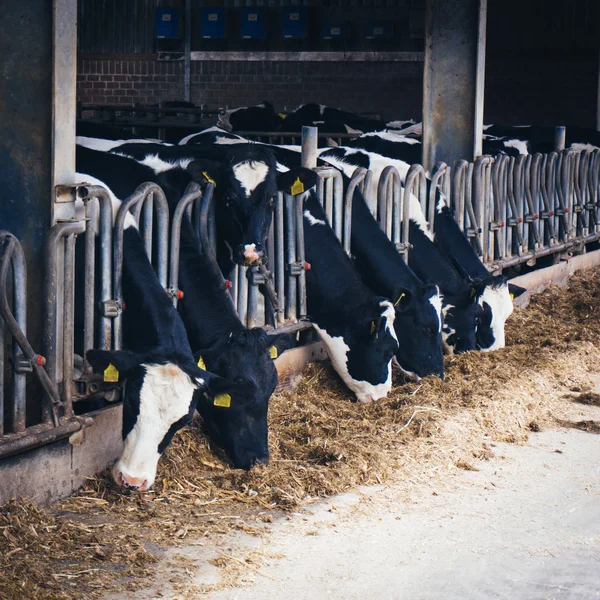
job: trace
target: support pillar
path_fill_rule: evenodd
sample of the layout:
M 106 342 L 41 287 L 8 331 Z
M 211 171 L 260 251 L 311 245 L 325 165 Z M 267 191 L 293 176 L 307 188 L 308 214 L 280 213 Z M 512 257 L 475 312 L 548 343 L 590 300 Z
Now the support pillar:
M 424 77 L 423 122 L 423 159 L 425 168 L 430 171 L 437 162 L 442 161 L 450 165 L 461 159 L 471 161 L 481 153 L 483 118 L 487 0 L 426 0 L 426 31 Z

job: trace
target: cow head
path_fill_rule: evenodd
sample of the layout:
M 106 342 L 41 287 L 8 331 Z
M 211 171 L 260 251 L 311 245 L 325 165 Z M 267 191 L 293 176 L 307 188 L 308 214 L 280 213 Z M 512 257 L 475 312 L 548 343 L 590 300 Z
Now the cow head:
M 196 407 L 195 396 L 200 395 L 209 399 L 224 393 L 234 394 L 239 385 L 198 368 L 189 357 L 142 355 L 127 351 L 89 350 L 86 357 L 95 372 L 104 374 L 105 380 L 122 383 L 123 393 L 123 414 L 122 435 L 124 442 L 123 450 L 113 469 L 113 478 L 118 485 L 143 491 L 149 489 L 154 482 L 159 458 L 171 441 L 175 433 L 191 421 Z
M 398 364 L 403 372 L 411 378 L 419 378 L 431 375 L 437 375 L 443 378 L 444 372 L 442 345 L 442 327 L 443 323 L 442 302 L 438 288 L 434 285 L 424 285 L 419 287 L 412 292 L 406 289 L 396 291 L 394 298 L 395 317 L 394 326 L 399 343 L 399 348 L 396 354 Z
M 318 175 L 309 169 L 297 168 L 281 173 L 277 171 L 276 162 L 272 152 L 264 146 L 253 144 L 236 144 L 226 149 L 226 159 L 218 163 L 202 159 L 194 161 L 188 166 L 188 171 L 196 181 L 207 181 L 207 176 L 215 182 L 217 226 L 220 231 L 220 238 L 228 243 L 234 263 L 247 266 L 259 264 L 264 254 L 264 244 L 271 222 L 273 206 L 278 190 L 293 194 L 298 194 L 316 185 Z
M 269 399 L 279 381 L 273 359 L 292 346 L 293 340 L 291 336 L 284 334 L 269 336 L 260 327 L 250 330 L 246 329 L 239 331 L 208 349 L 196 354 L 200 365 L 238 384 L 237 391 L 224 397 L 218 396 L 211 402 L 199 401 L 197 408 L 202 417 L 205 430 L 214 443 L 224 449 L 235 467 L 248 470 L 257 464 L 267 464 L 269 459 L 267 418 Z
M 391 362 L 398 349 L 398 342 L 394 328 L 394 307 L 388 300 L 375 298 L 369 304 L 356 307 L 349 307 L 345 312 L 331 313 L 326 320 L 327 329 L 314 324 L 326 347 L 329 356 L 337 372 L 349 389 L 353 391 L 360 402 L 367 403 L 386 396 L 391 388 Z
M 222 111 L 219 115 L 217 125 L 222 128 L 228 131 L 273 131 L 278 130 L 283 121 L 283 117 L 276 113 L 272 104 L 266 101 L 264 101 L 255 106 L 243 107 Z
M 444 320 L 442 331 L 442 342 L 445 351 L 449 354 L 465 352 L 476 349 L 476 332 L 478 321 L 481 311 L 481 307 L 478 302 L 478 290 L 475 286 L 461 282 L 442 286 L 443 291 L 443 305 L 442 309 Z
M 506 321 L 513 311 L 513 298 L 522 294 L 526 289 L 508 283 L 507 278 L 503 276 L 491 277 L 480 284 L 480 290 L 478 294 L 478 302 L 482 310 L 478 318 L 476 337 L 477 348 L 482 351 L 492 351 L 505 346 L 505 325 Z

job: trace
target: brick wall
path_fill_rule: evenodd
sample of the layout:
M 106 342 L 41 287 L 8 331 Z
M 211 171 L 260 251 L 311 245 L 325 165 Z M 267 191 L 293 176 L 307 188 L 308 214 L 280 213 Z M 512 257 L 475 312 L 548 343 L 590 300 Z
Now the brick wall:
M 422 62 L 325 62 L 193 61 L 192 66 L 192 102 L 206 104 L 211 108 L 255 104 L 265 99 L 270 100 L 279 111 L 286 106 L 291 109 L 302 103 L 317 102 L 357 112 L 378 112 L 388 119 L 420 118 L 422 102 Z M 526 59 L 521 57 L 490 57 L 486 66 L 485 121 L 509 124 L 540 124 L 594 127 L 598 74 L 597 60 Z M 78 79 L 78 99 L 85 104 L 153 104 L 163 100 L 183 100 L 183 63 L 156 61 L 153 54 L 135 57 L 80 59 Z
M 389 118 L 419 117 L 421 111 L 422 93 L 422 63 L 407 62 L 363 63 L 312 62 L 194 61 L 192 65 L 192 101 L 197 104 L 206 104 L 210 107 L 239 106 L 257 103 L 265 99 L 270 100 L 281 111 L 285 105 L 292 109 L 305 102 L 317 102 L 358 112 L 378 112 Z M 152 104 L 164 100 L 181 100 L 183 96 L 183 62 L 160 62 L 149 58 L 139 59 L 124 58 L 86 59 L 80 60 L 78 72 L 78 99 L 85 104 Z

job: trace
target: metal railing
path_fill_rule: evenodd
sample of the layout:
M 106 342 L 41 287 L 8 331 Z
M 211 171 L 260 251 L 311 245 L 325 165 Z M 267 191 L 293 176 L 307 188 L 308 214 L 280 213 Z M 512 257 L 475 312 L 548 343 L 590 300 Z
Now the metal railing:
M 494 272 L 522 263 L 533 265 L 538 258 L 552 254 L 582 251 L 586 244 L 600 239 L 599 187 L 600 151 L 581 151 L 564 150 L 547 154 L 487 157 L 480 157 L 473 163 L 459 161 L 451 169 L 443 163 L 436 165 L 431 176 L 426 204 L 420 203 L 428 220 L 432 226 L 437 191 L 441 191 L 452 208 L 456 220 L 485 264 Z
M 27 338 L 27 279 L 25 257 L 21 245 L 13 235 L 6 231 L 0 231 L 0 457 L 6 457 L 71 434 L 90 424 L 90 420 L 85 418 L 74 418 L 62 401 L 56 385 L 45 369 L 46 359 L 42 355 L 35 352 Z M 29 407 L 27 393 L 28 374 L 34 374 L 42 390 L 35 395 L 41 396 L 41 414 L 36 414 L 39 402 Z M 11 339 L 9 357 L 5 356 L 6 333 Z M 9 300 L 9 287 L 13 289 Z M 6 414 L 10 418 L 5 421 Z M 9 394 L 4 393 L 10 388 Z

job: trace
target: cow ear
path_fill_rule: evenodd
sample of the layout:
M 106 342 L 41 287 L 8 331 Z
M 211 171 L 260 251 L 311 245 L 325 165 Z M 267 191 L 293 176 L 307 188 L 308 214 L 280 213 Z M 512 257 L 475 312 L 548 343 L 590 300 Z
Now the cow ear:
M 295 195 L 302 193 L 315 186 L 318 180 L 318 174 L 311 170 L 306 168 L 299 167 L 290 170 L 286 172 L 278 173 L 277 178 L 277 185 L 278 189 L 288 194 Z
M 412 298 L 412 294 L 409 289 L 402 288 L 396 289 L 395 297 L 393 300 L 394 307 L 397 312 L 403 310 L 408 307 Z
M 511 294 L 511 299 L 517 298 L 527 291 L 527 289 L 517 285 L 509 283 L 508 286 L 510 296 Z
M 187 171 L 193 180 L 203 186 L 210 182 L 217 185 L 220 173 L 220 166 L 217 162 L 206 159 L 199 159 L 191 162 L 187 167 Z
M 121 381 L 131 369 L 139 365 L 143 360 L 141 356 L 135 353 L 128 351 L 117 351 L 89 350 L 85 357 L 95 373 L 103 374 L 105 381 L 110 382 Z
M 295 343 L 295 337 L 290 334 L 279 334 L 268 336 L 268 350 L 272 359 L 276 359 L 284 352 L 289 349 L 294 347 Z

